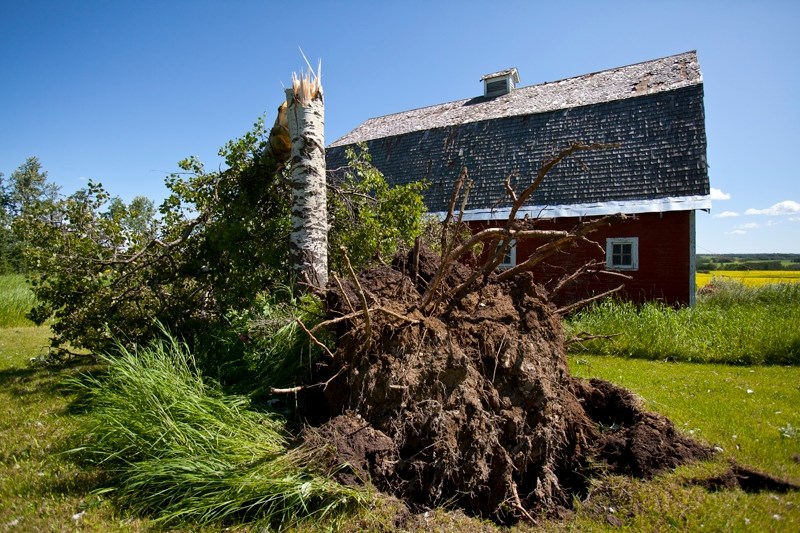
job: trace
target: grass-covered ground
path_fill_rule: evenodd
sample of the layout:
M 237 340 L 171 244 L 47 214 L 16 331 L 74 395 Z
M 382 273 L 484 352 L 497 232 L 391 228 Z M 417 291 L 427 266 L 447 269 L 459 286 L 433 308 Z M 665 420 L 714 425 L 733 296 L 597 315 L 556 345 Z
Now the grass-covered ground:
M 800 531 L 800 492 L 747 494 L 740 490 L 712 492 L 690 483 L 691 479 L 719 474 L 734 460 L 796 484 L 800 479 L 800 366 L 744 366 L 666 362 L 579 353 L 570 357 L 571 370 L 578 376 L 603 378 L 626 387 L 640 395 L 646 407 L 669 416 L 681 430 L 722 449 L 717 460 L 685 467 L 647 483 L 617 476 L 596 480 L 588 497 L 576 502 L 574 514 L 562 520 L 548 520 L 540 516 L 537 529 L 521 523 L 514 531 L 613 531 L 621 526 L 636 531 L 674 530 L 737 531 Z M 65 387 L 64 382 L 82 372 L 98 372 L 98 364 L 89 359 L 76 360 L 61 367 L 30 365 L 30 359 L 46 354 L 48 330 L 43 327 L 0 327 L 0 531 L 147 531 L 164 529 L 151 514 L 135 514 L 129 505 L 121 505 L 112 493 L 97 493 L 110 485 L 110 473 L 83 463 L 79 467 L 65 451 L 77 443 L 69 437 L 91 420 L 75 406 L 76 389 Z M 354 513 L 342 516 L 334 521 L 293 526 L 295 530 L 438 531 L 498 531 L 494 524 L 469 518 L 462 513 L 440 509 L 418 514 L 407 513 L 398 501 L 372 493 L 374 497 Z M 176 526 L 178 531 L 261 531 L 263 524 L 226 523 L 201 527 L 191 519 Z M 124 436 L 125 424 L 107 423 L 109 435 Z M 166 395 L 165 410 L 180 398 Z M 211 425 L 207 422 L 189 427 L 190 432 Z M 136 489 L 148 491 L 147 477 Z M 214 410 L 222 409 L 212 397 L 210 404 Z M 137 400 L 134 409 L 140 411 L 145 402 Z M 104 436 L 103 426 L 96 427 L 96 433 Z M 142 420 L 145 427 L 157 422 Z
M 687 364 L 625 359 L 600 356 L 578 356 L 569 358 L 573 374 L 580 377 L 599 377 L 631 389 L 639 395 L 647 408 L 665 414 L 682 430 L 725 450 L 725 454 L 747 464 L 758 465 L 765 470 L 780 477 L 787 477 L 800 481 L 800 462 L 794 456 L 800 452 L 800 367 L 763 366 L 753 367 L 705 364 Z
M 607 516 L 611 515 L 633 530 L 800 531 L 800 494 L 746 494 L 739 490 L 712 493 L 686 482 L 693 477 L 707 477 L 726 469 L 729 458 L 800 484 L 800 465 L 794 457 L 800 454 L 800 368 L 752 367 L 671 363 L 583 355 L 571 357 L 571 369 L 578 376 L 604 378 L 632 389 L 642 397 L 647 408 L 667 414 L 682 430 L 723 449 L 718 460 L 683 468 L 648 483 L 615 476 L 598 481 L 586 501 L 578 502 L 575 515 L 564 521 L 539 521 L 545 531 L 615 530 Z M 108 480 L 101 472 L 76 465 L 60 453 L 68 447 L 67 438 L 76 428 L 81 416 L 68 409 L 75 397 L 62 386 L 64 377 L 94 368 L 86 361 L 59 369 L 28 366 L 28 358 L 41 354 L 47 338 L 46 328 L 0 328 L 0 531 L 141 531 L 161 529 L 151 518 L 133 515 L 113 504 L 113 496 L 91 494 Z M 392 529 L 403 506 L 389 498 L 376 500 L 359 511 L 319 529 L 336 526 L 343 531 Z M 497 530 L 494 525 L 441 509 L 418 515 L 405 515 L 403 529 L 421 531 L 432 528 L 440 531 Z M 189 523 L 178 528 L 183 531 L 217 531 L 219 527 L 200 528 Z M 258 531 L 258 527 L 233 524 L 233 530 Z M 517 525 L 516 530 L 533 530 L 527 525 Z M 307 522 L 296 530 L 314 529 Z
M 53 368 L 30 366 L 29 359 L 46 353 L 48 330 L 44 327 L 14 327 L 0 329 L 0 531 L 114 531 L 135 529 L 139 521 L 128 521 L 120 517 L 112 506 L 102 498 L 89 493 L 102 479 L 98 472 L 80 468 L 65 459 L 60 453 L 66 449 L 66 441 L 76 428 L 76 419 L 67 411 L 71 397 L 63 388 L 63 379 L 89 368 L 82 364 Z
M 30 326 L 34 324 L 24 316 L 30 310 L 34 303 L 34 295 L 26 283 L 23 275 L 0 275 L 0 327 Z
M 717 281 L 710 290 L 702 292 L 698 297 L 695 307 L 678 309 L 656 302 L 637 306 L 630 303 L 608 299 L 581 311 L 567 320 L 567 329 L 573 337 L 585 334 L 604 337 L 570 347 L 574 354 L 580 352 L 657 360 L 733 364 L 780 364 L 800 365 L 800 283 L 783 283 L 749 287 L 734 281 Z

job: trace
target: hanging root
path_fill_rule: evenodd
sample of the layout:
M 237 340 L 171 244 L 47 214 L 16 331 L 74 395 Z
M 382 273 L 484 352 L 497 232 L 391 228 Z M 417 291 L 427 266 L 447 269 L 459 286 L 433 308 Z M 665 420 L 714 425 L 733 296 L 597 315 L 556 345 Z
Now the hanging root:
M 512 507 L 519 511 L 522 515 L 525 520 L 534 525 L 538 523 L 532 516 L 524 507 L 521 502 L 518 492 L 516 483 L 512 481 L 510 484 L 510 489 L 512 493 L 512 499 L 511 503 Z

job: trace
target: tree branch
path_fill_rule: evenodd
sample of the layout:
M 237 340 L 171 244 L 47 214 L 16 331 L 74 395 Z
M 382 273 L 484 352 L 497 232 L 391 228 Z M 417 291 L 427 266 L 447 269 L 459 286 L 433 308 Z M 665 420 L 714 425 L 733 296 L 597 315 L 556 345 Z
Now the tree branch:
M 579 277 L 587 272 L 590 268 L 602 266 L 602 263 L 595 261 L 591 261 L 582 265 L 578 269 L 571 273 L 562 277 L 557 283 L 555 287 L 549 293 L 550 298 Z
M 344 371 L 348 368 L 348 364 L 343 364 L 337 372 L 327 380 L 324 382 L 287 388 L 282 388 L 270 387 L 270 394 L 287 394 L 296 393 L 313 388 L 322 387 L 325 391 L 328 385 Z
M 464 183 L 468 178 L 468 172 L 466 167 L 462 167 L 460 174 L 453 191 L 448 207 L 448 211 L 442 224 L 441 243 L 441 253 L 442 259 L 434 277 L 429 284 L 421 299 L 418 307 L 421 309 L 426 309 L 432 301 L 441 282 L 446 276 L 451 263 L 443 259 L 450 256 L 450 251 L 455 242 L 456 235 L 450 232 L 452 215 L 459 193 Z M 459 214 L 459 222 L 462 220 L 464 207 L 466 203 L 468 191 L 467 191 L 462 202 L 462 208 Z
M 326 354 L 333 359 L 335 356 L 326 345 L 317 339 L 314 335 L 303 323 L 299 318 L 295 318 L 295 321 L 316 345 L 323 349 Z
M 498 276 L 498 280 L 502 281 L 513 277 L 522 272 L 530 270 L 543 260 L 552 255 L 574 241 L 581 239 L 587 234 L 601 226 L 608 224 L 613 220 L 625 217 L 622 215 L 608 215 L 590 222 L 585 222 L 580 224 L 575 228 L 566 234 L 539 247 L 535 251 L 527 260 L 503 272 Z
M 327 320 L 316 325 L 309 330 L 313 333 L 323 328 L 364 315 L 363 309 L 351 313 Z M 420 321 L 382 307 L 376 307 L 369 309 L 370 313 L 380 312 L 411 324 L 416 324 Z
M 469 277 L 446 295 L 441 293 L 436 299 L 436 303 L 447 297 L 457 300 L 467 294 L 482 277 L 484 285 L 488 281 L 489 276 L 500 264 L 511 248 L 512 242 L 539 237 L 550 238 L 550 242 L 538 248 L 529 259 L 498 275 L 498 281 L 508 279 L 524 271 L 530 270 L 541 261 L 576 240 L 582 239 L 584 235 L 610 220 L 606 217 L 581 226 L 571 231 L 547 231 L 519 228 L 523 224 L 527 224 L 527 217 L 521 221 L 517 219 L 517 214 L 538 188 L 548 173 L 564 159 L 577 152 L 612 148 L 618 145 L 598 143 L 587 144 L 574 142 L 543 164 L 534 179 L 519 195 L 511 184 L 512 175 L 507 176 L 504 185 L 511 202 L 511 208 L 504 227 L 487 228 L 476 233 L 464 243 L 454 247 L 454 238 L 447 239 L 447 234 L 458 194 L 466 177 L 466 169 L 464 169 L 454 189 L 443 225 L 442 236 L 442 259 L 435 278 L 424 294 L 419 307 L 426 310 L 433 300 L 439 285 L 451 267 L 452 263 L 459 260 L 462 255 L 480 243 L 494 244 L 493 249 L 486 250 L 486 258 L 479 267 L 473 270 Z M 465 197 L 459 217 L 463 216 Z
M 365 325 L 364 343 L 365 342 L 364 352 L 368 351 L 371 340 L 371 322 L 368 303 L 365 294 L 355 273 L 351 264 L 345 247 L 341 245 L 340 249 L 343 255 L 343 259 L 357 291 L 363 310 Z

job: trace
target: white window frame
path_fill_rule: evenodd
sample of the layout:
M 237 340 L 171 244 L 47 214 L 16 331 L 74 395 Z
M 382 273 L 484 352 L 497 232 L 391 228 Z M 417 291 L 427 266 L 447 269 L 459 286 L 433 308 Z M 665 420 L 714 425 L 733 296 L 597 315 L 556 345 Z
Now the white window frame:
M 610 270 L 633 271 L 637 271 L 639 267 L 639 263 L 638 259 L 639 253 L 639 242 L 638 237 L 622 237 L 618 238 L 606 238 L 606 269 Z M 614 245 L 631 245 L 631 265 L 615 265 L 613 261 L 613 253 Z
M 513 238 L 510 242 L 511 246 L 508 254 L 509 262 L 505 261 L 506 258 L 504 256 L 504 261 L 499 264 L 497 268 L 503 270 L 508 269 L 513 267 L 517 265 L 516 258 L 516 242 Z M 502 246 L 502 241 L 498 246 Z

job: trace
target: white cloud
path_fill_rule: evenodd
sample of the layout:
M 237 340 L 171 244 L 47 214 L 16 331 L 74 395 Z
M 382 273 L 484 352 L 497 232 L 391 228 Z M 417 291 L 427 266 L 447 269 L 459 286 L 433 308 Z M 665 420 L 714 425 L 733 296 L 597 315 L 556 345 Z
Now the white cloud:
M 761 227 L 761 225 L 757 223 L 745 223 L 747 224 L 743 224 L 736 226 L 736 229 L 740 230 L 755 229 Z
M 729 193 L 724 193 L 721 189 L 713 188 L 713 186 L 710 190 L 710 200 L 729 200 L 731 197 Z
M 785 200 L 765 209 L 760 209 L 750 208 L 745 211 L 745 215 L 787 215 L 800 214 L 800 203 L 790 200 Z
M 726 234 L 735 235 L 744 235 L 748 233 L 744 230 L 738 229 L 728 232 L 726 232 Z
M 713 218 L 723 218 L 738 217 L 739 213 L 732 211 L 723 211 L 723 212 L 713 215 Z

